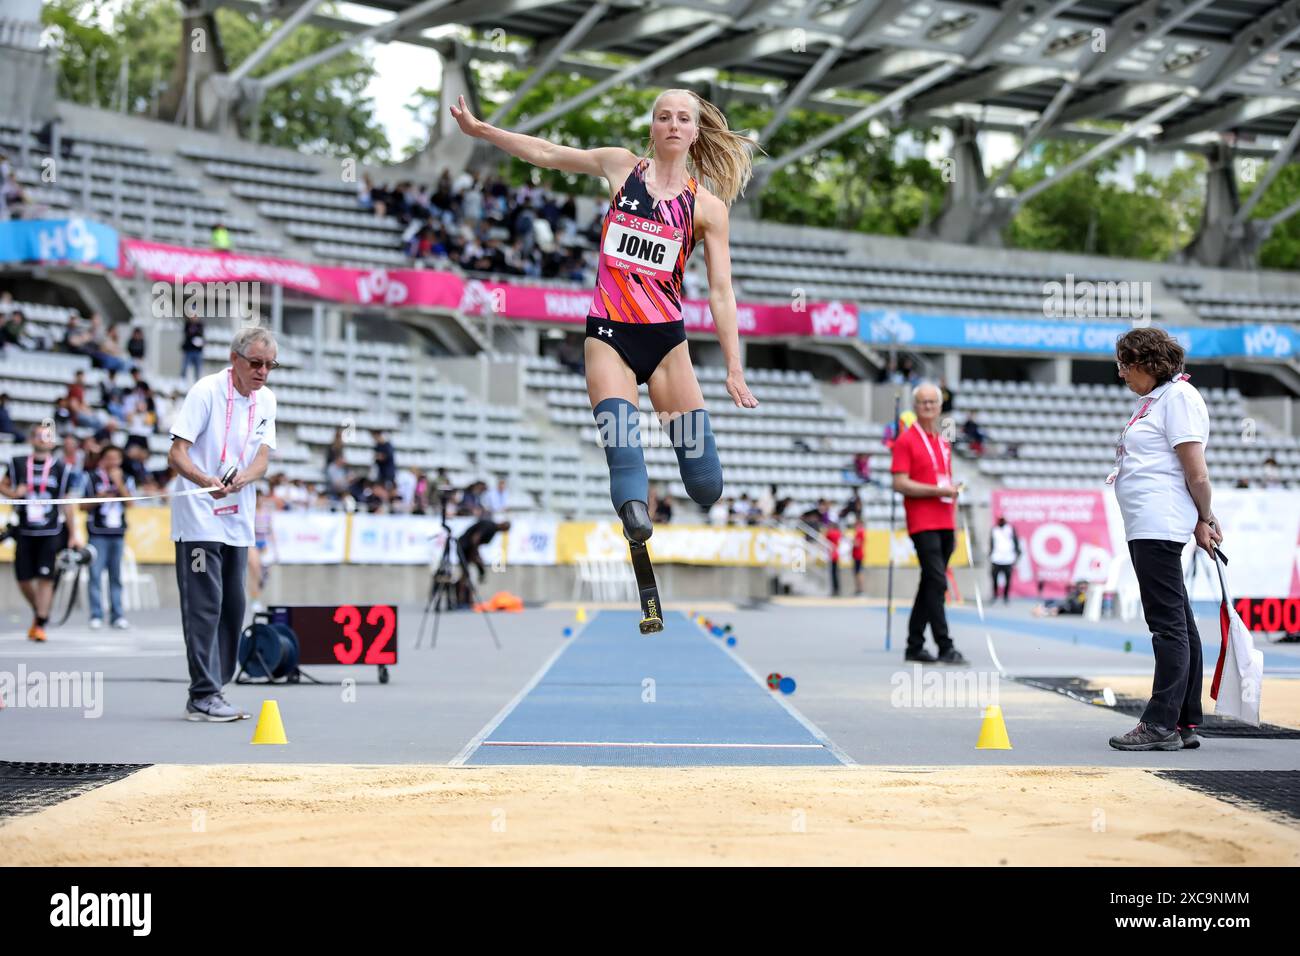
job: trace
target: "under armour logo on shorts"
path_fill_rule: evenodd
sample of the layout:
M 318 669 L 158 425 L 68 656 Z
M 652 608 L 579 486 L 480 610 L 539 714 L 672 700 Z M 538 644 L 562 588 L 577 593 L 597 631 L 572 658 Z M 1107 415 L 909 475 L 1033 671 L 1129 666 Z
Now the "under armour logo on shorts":
M 613 330 L 602 327 L 598 327 L 598 334 L 609 337 L 613 337 Z

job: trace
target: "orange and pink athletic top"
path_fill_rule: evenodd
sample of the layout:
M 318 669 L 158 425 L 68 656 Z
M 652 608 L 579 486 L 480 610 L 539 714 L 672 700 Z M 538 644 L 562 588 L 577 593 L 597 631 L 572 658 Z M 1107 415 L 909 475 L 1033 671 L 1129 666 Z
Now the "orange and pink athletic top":
M 597 280 L 589 317 L 638 324 L 668 323 L 682 320 L 682 288 L 684 268 L 695 245 L 694 214 L 697 181 L 690 177 L 683 192 L 667 200 L 653 200 L 646 186 L 645 172 L 650 160 L 642 159 L 629 175 L 607 210 L 602 226 Z

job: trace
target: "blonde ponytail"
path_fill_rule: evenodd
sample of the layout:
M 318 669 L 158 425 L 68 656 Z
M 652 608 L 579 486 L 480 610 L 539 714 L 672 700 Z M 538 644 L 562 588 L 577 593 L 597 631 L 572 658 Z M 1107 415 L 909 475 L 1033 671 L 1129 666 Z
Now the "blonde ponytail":
M 687 164 L 689 172 L 696 178 L 703 181 L 711 191 L 729 206 L 741 195 L 753 172 L 752 150 L 763 150 L 755 138 L 736 133 L 729 129 L 725 114 L 711 103 L 690 90 L 670 89 L 660 93 L 655 102 L 652 116 L 657 112 L 659 103 L 665 95 L 678 94 L 689 96 L 695 104 L 695 118 L 699 136 L 689 148 Z M 644 154 L 647 159 L 653 155 L 652 139 Z

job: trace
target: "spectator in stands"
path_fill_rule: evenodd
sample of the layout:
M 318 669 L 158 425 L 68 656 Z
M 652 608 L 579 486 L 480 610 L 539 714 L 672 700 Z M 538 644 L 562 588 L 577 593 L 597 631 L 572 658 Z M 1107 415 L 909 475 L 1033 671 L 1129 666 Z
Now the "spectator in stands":
M 33 620 L 27 635 L 29 640 L 43 642 L 47 639 L 45 629 L 51 609 L 57 552 L 65 546 L 76 549 L 84 543 L 73 520 L 73 507 L 34 504 L 18 508 L 18 521 L 15 544 L 14 569 L 19 588 L 33 611 Z M 30 428 L 28 437 L 32 447 L 31 454 L 11 458 L 0 477 L 0 496 L 19 499 L 64 499 L 71 494 L 70 473 L 54 454 L 54 433 L 42 424 Z
M 840 510 L 840 517 L 851 514 L 860 517 L 863 509 L 863 502 L 856 488 Z
M 831 521 L 824 532 L 827 540 L 827 558 L 830 575 L 830 596 L 838 597 L 840 592 L 839 567 L 840 546 L 842 539 L 842 533 L 836 521 Z
M 69 385 L 66 397 L 68 409 L 71 413 L 73 426 L 99 429 L 104 424 L 103 420 L 92 412 L 86 400 L 85 379 L 85 374 L 83 370 L 77 370 L 74 375 L 74 382 Z
M 115 379 L 117 371 L 129 371 L 133 366 L 122 354 L 121 346 L 116 340 L 116 332 L 112 329 L 105 330 L 102 316 L 97 312 L 91 315 L 89 332 L 90 342 L 84 354 L 88 354 L 95 365 L 108 371 L 111 379 Z
M 350 483 L 349 472 L 343 453 L 339 451 L 326 469 L 326 492 L 333 501 L 341 502 L 348 493 Z
M 81 441 L 73 434 L 68 434 L 63 436 L 61 449 L 58 455 L 58 460 L 69 474 L 68 486 L 73 495 L 81 495 L 85 477 L 86 454 L 83 450 Z
M 147 448 L 149 436 L 155 433 L 157 420 L 152 395 L 148 385 L 142 383 L 131 394 L 135 399 L 131 404 L 126 417 L 126 426 L 128 433 L 128 443 L 143 443 Z
M 373 200 L 372 198 L 374 187 L 372 180 L 369 174 L 364 174 L 358 188 L 358 202 L 362 209 L 369 211 L 373 209 Z
M 137 367 L 143 362 L 146 352 L 146 341 L 144 335 L 144 331 L 142 327 L 136 326 L 133 330 L 127 344 L 127 351 L 131 358 L 136 363 Z
M 1000 583 L 1004 603 L 1008 603 L 1013 569 L 1021 554 L 1020 542 L 1013 525 L 1009 524 L 1004 516 L 999 516 L 995 526 L 991 529 L 989 557 L 993 581 L 993 601 L 998 600 Z
M 397 466 L 394 447 L 391 442 L 382 430 L 371 430 L 375 442 L 374 449 L 374 461 L 376 472 L 376 481 L 387 490 L 392 490 L 395 486 L 397 474 Z
M 1222 529 L 1212 509 L 1211 483 L 1204 455 L 1209 436 L 1209 414 L 1202 396 L 1186 379 L 1183 346 L 1162 328 L 1133 328 L 1118 339 L 1115 352 L 1119 377 L 1141 400 L 1119 436 L 1115 468 L 1106 480 L 1113 483 L 1156 659 L 1152 693 L 1138 725 L 1130 732 L 1110 738 L 1110 746 L 1123 750 L 1176 750 L 1200 744 L 1194 729 L 1202 720 L 1202 646 L 1184 581 L 1182 554 L 1189 537 L 1213 557 L 1213 549 L 1222 539 Z
M 159 489 L 155 476 L 148 469 L 147 464 L 149 456 L 148 449 L 137 444 L 129 446 L 125 450 L 124 470 L 140 490 L 142 494 L 155 494 Z
M 752 504 L 746 491 L 742 492 L 741 496 L 733 501 L 731 508 L 731 524 L 744 525 L 750 523 L 750 519 L 752 508 Z
M 69 313 L 61 346 L 64 351 L 74 354 L 91 355 L 93 351 L 93 335 L 89 329 L 83 327 L 80 316 L 77 312 L 73 311 Z
M 913 389 L 913 405 L 916 416 L 915 425 L 906 429 L 894 444 L 892 467 L 894 491 L 903 495 L 907 527 L 922 571 L 908 627 L 908 643 L 905 660 L 926 663 L 967 664 L 952 642 L 944 609 L 944 598 L 947 588 L 947 565 L 954 549 L 956 500 L 961 488 L 953 483 L 951 449 L 939 432 L 938 423 L 942 399 L 937 385 L 923 384 Z M 939 651 L 938 657 L 929 653 L 924 646 L 927 623 Z
M 66 395 L 56 400 L 52 416 L 57 434 L 64 434 L 76 428 Z
M 0 435 L 11 435 L 14 442 L 22 442 L 24 438 L 23 434 L 14 421 L 8 408 L 9 396 L 5 393 L 0 393 Z
M 942 398 L 941 414 L 946 414 L 951 412 L 953 408 L 954 400 L 953 394 L 945 379 L 940 379 L 940 390 Z
M 1280 467 L 1278 462 L 1272 455 L 1264 460 L 1262 468 L 1262 477 L 1260 486 L 1266 489 L 1279 489 L 1285 487 L 1284 483 L 1281 478 Z
M 983 455 L 986 438 L 976 419 L 976 413 L 971 411 L 962 427 L 963 435 L 971 451 L 978 456 Z
M 654 520 L 656 524 L 668 524 L 672 523 L 674 507 L 671 495 L 670 496 L 665 489 L 658 498 L 655 505 Z
M 497 484 L 495 488 L 487 491 L 484 495 L 483 502 L 486 513 L 498 519 L 510 510 L 511 504 L 506 477 L 502 475 L 497 477 Z
M 3 208 L 8 218 L 19 219 L 24 218 L 28 201 L 28 197 L 14 173 L 10 173 L 3 181 Z
M 327 469 L 334 463 L 335 459 L 346 456 L 346 444 L 344 436 L 344 428 L 341 426 L 336 426 L 333 437 L 325 453 L 325 465 Z
M 205 342 L 203 321 L 196 316 L 192 315 L 186 319 L 181 340 L 181 348 L 183 356 L 181 372 L 181 377 L 188 380 L 192 370 L 194 382 L 203 375 L 203 353 Z
M 169 395 L 160 393 L 154 395 L 154 402 L 156 422 L 155 428 L 157 433 L 166 435 L 170 433 L 170 427 L 174 417 L 183 402 L 183 394 L 180 389 L 174 388 Z
M 103 627 L 102 579 L 104 572 L 108 571 L 110 619 L 114 628 L 125 630 L 130 626 L 123 614 L 121 568 L 127 526 L 126 509 L 132 506 L 134 502 L 109 502 L 81 506 L 87 513 L 87 526 L 90 543 L 95 550 L 95 557 L 91 567 L 88 597 L 91 629 Z M 86 497 L 133 497 L 136 493 L 135 484 L 123 469 L 123 452 L 115 446 L 109 446 L 102 450 L 95 467 L 88 473 Z
M 776 484 L 770 484 L 764 492 L 756 499 L 755 510 L 758 523 L 765 525 L 771 524 L 774 517 L 777 497 L 777 488 Z
M 717 527 L 723 527 L 727 525 L 733 503 L 733 499 L 729 498 L 721 498 L 710 506 L 708 513 L 708 520 L 710 525 Z
M 866 535 L 866 522 L 858 514 L 849 519 L 852 530 L 852 556 L 854 571 L 855 597 L 865 594 L 863 570 L 865 557 Z
M 865 452 L 861 452 L 854 455 L 853 468 L 854 472 L 859 482 L 865 484 L 870 482 L 871 478 L 870 456 Z
M 463 492 L 459 504 L 459 514 L 466 515 L 480 516 L 484 513 L 483 498 L 486 491 L 486 483 L 479 481 L 475 481 Z
M 904 357 L 899 366 L 898 373 L 901 379 L 901 383 L 909 387 L 915 388 L 920 381 L 920 374 L 915 370 L 913 362 L 910 357 Z
M 214 225 L 211 232 L 210 243 L 213 250 L 220 252 L 231 252 L 233 247 L 230 233 L 222 221 L 218 220 Z
M 23 312 L 16 308 L 0 316 L 0 354 L 8 346 L 30 351 L 41 351 L 48 350 L 50 345 L 48 338 L 37 330 L 27 321 Z
M 272 494 L 264 494 L 259 492 L 254 517 L 254 547 L 248 550 L 247 580 L 248 594 L 251 608 L 254 613 L 264 610 L 261 598 L 267 581 L 269 565 L 275 563 L 278 557 L 272 518 L 275 511 L 280 510 L 280 501 Z

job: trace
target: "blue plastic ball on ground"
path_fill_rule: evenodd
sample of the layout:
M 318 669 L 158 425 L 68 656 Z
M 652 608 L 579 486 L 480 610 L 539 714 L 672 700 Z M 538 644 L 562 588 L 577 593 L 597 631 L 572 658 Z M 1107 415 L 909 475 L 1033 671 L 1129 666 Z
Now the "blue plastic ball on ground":
M 737 642 L 735 636 L 727 636 L 726 641 L 727 645 L 734 647 Z
M 570 637 L 572 634 L 572 627 L 565 627 L 563 630 L 563 637 Z
M 722 636 L 723 632 L 722 628 L 716 626 L 712 628 L 711 632 L 713 636 L 717 637 Z
M 796 687 L 796 683 L 793 677 L 782 677 L 779 684 L 780 691 L 785 694 L 794 694 Z

